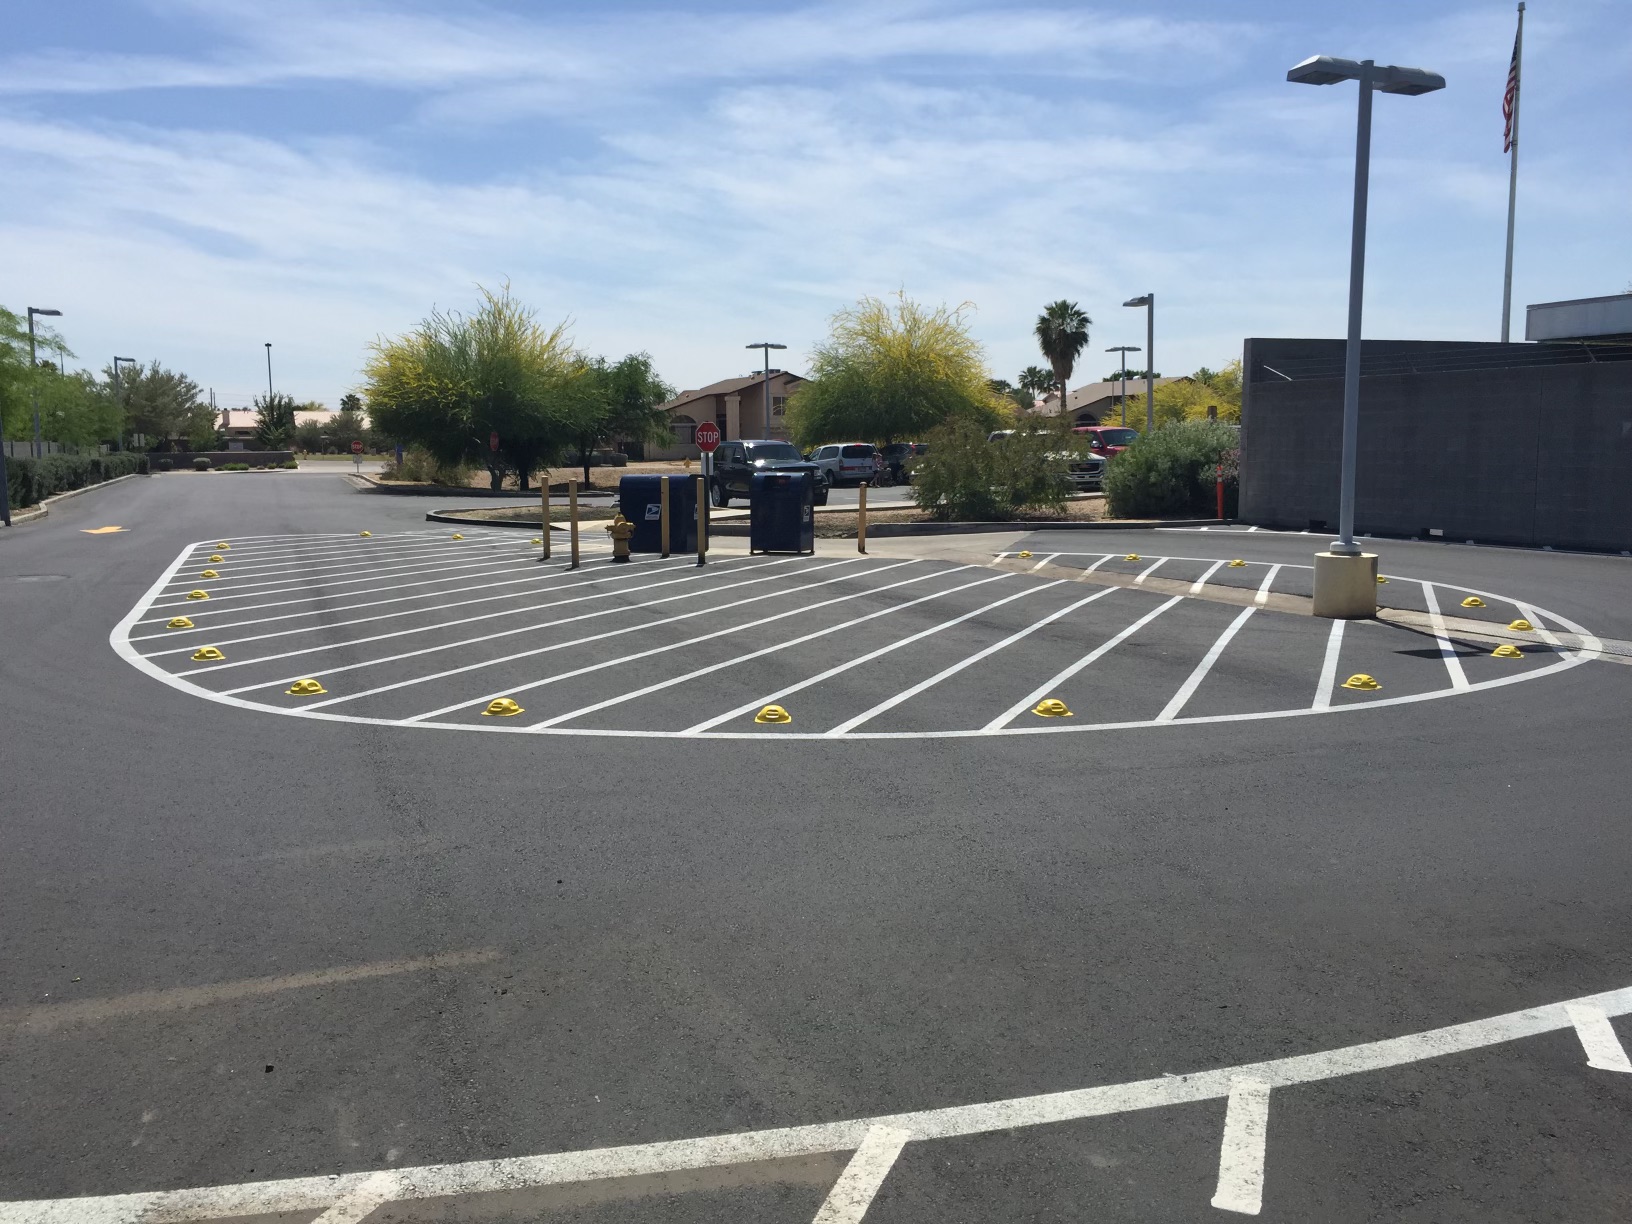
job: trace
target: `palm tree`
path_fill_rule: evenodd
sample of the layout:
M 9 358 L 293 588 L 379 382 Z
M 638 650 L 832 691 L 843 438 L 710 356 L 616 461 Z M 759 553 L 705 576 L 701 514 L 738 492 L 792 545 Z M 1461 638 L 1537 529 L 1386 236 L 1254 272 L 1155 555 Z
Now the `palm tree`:
M 1035 397 L 1045 394 L 1054 384 L 1054 378 L 1050 371 L 1041 367 L 1033 365 L 1023 370 L 1020 375 L 1018 384 L 1021 390 Z
M 1035 333 L 1042 353 L 1049 362 L 1060 393 L 1061 414 L 1065 411 L 1067 387 L 1076 359 L 1088 343 L 1091 318 L 1075 303 L 1061 299 L 1046 306 L 1036 322 Z

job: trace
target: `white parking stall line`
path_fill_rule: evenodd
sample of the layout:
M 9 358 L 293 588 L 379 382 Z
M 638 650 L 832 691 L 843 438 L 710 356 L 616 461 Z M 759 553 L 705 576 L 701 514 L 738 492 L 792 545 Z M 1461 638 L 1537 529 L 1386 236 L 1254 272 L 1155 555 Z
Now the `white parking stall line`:
M 1143 627 L 1183 600 L 1184 596 L 1174 596 L 1169 599 L 1119 632 L 1109 640 L 1074 663 L 1056 674 L 1026 697 L 980 729 L 987 732 L 999 731 L 1020 714 L 1030 709 L 1060 684 L 1074 676 L 1112 650 Z
M 380 562 L 397 562 L 405 564 L 415 558 L 438 558 L 475 552 L 492 552 L 519 551 L 513 541 L 494 543 L 465 541 L 457 543 L 429 543 L 411 548 L 403 547 L 380 552 L 371 552 L 286 564 L 282 561 L 259 566 L 243 564 L 234 556 L 220 562 L 210 562 L 205 558 L 194 562 L 225 570 L 217 582 L 264 586 L 289 581 L 278 574 L 322 575 L 355 571 L 360 567 L 379 568 Z M 183 574 L 173 581 L 178 584 L 190 581 L 189 577 Z
M 912 1138 L 910 1132 L 890 1127 L 873 1127 L 868 1130 L 862 1142 L 814 1218 L 812 1224 L 859 1224 L 906 1143 Z
M 1047 564 L 1055 559 L 1060 554 L 1056 553 L 1052 553 L 1047 555 L 1030 568 L 1034 572 L 1041 569 Z
M 912 1143 L 958 1138 L 1229 1098 L 1240 1091 L 1246 1121 L 1262 1093 L 1375 1072 L 1509 1043 L 1573 1027 L 1570 1007 L 1593 1007 L 1608 1017 L 1632 1013 L 1631 987 L 1435 1029 L 1341 1048 L 1204 1071 L 1013 1098 L 838 1121 L 630 1145 L 386 1170 L 399 1179 L 394 1201 L 422 1200 L 741 1165 L 752 1162 L 861 1150 L 870 1133 L 881 1128 L 906 1133 Z M 153 1221 L 211 1221 L 261 1215 L 324 1211 L 377 1183 L 375 1170 L 160 1191 L 0 1203 L 0 1224 L 141 1224 Z M 874 1148 L 882 1154 L 886 1138 L 879 1137 Z
M 679 641 L 671 642 L 639 652 L 619 656 L 504 689 L 475 699 L 465 700 L 402 720 L 403 725 L 416 725 L 456 711 L 486 704 L 497 697 L 521 694 L 581 676 L 676 651 L 689 650 L 697 644 L 743 632 L 820 609 L 928 580 L 945 571 L 932 571 L 914 577 L 774 614 L 751 621 L 726 627 Z M 813 589 L 847 580 L 855 575 L 844 575 L 798 589 Z M 913 560 L 903 560 L 868 572 L 877 573 L 913 564 Z M 693 612 L 657 624 L 670 623 L 704 614 Z M 557 647 L 550 647 L 511 657 L 516 658 L 544 653 Z M 482 665 L 468 665 L 443 674 L 475 670 Z M 759 596 L 728 607 L 757 602 L 770 596 Z M 407 681 L 384 687 L 399 688 L 418 681 Z M 538 724 L 525 724 L 521 729 L 532 731 Z M 367 696 L 385 689 L 377 689 L 356 696 Z
M 373 1174 L 338 1200 L 314 1220 L 311 1224 L 357 1224 L 383 1204 L 396 1198 L 401 1192 L 402 1180 L 395 1171 L 381 1171 Z
M 964 623 L 999 607 L 1059 584 L 1065 580 L 1058 580 L 1039 587 L 1028 588 L 914 633 L 839 664 L 804 680 L 779 689 L 686 729 L 686 734 L 695 734 L 732 720 L 860 666 L 873 662 L 885 655 Z M 1004 574 L 955 588 L 960 591 L 999 580 Z
M 228 542 L 228 559 L 241 563 L 268 564 L 289 560 L 299 560 L 352 550 L 365 553 L 373 549 L 390 549 L 417 544 L 428 544 L 448 540 L 447 534 L 441 531 L 417 533 L 396 532 L 365 539 L 349 536 L 310 542 L 305 545 L 279 548 L 254 548 Z M 196 554 L 187 564 L 221 550 L 217 544 L 205 542 L 193 546 L 192 552 Z
M 1166 562 L 1168 558 L 1159 558 L 1134 578 L 1134 585 L 1139 585 L 1143 583 L 1147 577 L 1152 574 Z
M 1174 721 L 1221 656 L 1231 641 L 1257 609 L 1253 607 L 1245 607 L 1230 623 L 1211 647 L 1195 669 L 1156 718 L 1154 722 L 1161 723 Z
M 573 575 L 559 565 L 541 569 L 536 558 L 517 564 L 501 564 L 491 569 L 486 561 L 457 566 L 438 567 L 387 576 L 392 578 L 409 577 L 417 573 L 432 573 L 439 576 L 359 590 L 307 595 L 260 603 L 238 604 L 225 608 L 192 605 L 191 617 L 234 614 L 322 601 L 331 598 L 346 598 L 476 579 L 485 579 L 496 575 L 522 573 L 535 575 L 539 580 Z M 339 586 L 353 586 L 371 581 L 371 575 L 343 582 L 285 587 L 284 591 L 324 591 Z M 616 575 L 602 576 L 601 581 L 611 581 L 627 576 L 634 567 L 659 564 L 660 558 L 650 557 L 630 563 Z M 187 601 L 181 600 L 166 606 L 160 616 L 142 619 L 138 625 L 164 624 L 171 609 Z M 280 592 L 260 592 L 253 595 L 225 596 L 209 601 L 213 605 L 226 600 L 256 597 Z M 318 608 L 289 615 L 323 615 L 332 609 Z M 430 591 L 407 598 L 420 599 L 434 598 L 445 592 Z M 586 571 L 573 580 L 593 581 L 596 574 Z M 475 589 L 471 586 L 451 588 L 455 591 Z
M 327 533 L 296 533 L 284 535 L 246 536 L 227 536 L 222 539 L 235 551 L 261 552 L 296 551 L 301 549 L 329 547 L 368 539 L 353 531 Z M 372 538 L 378 540 L 421 537 L 432 538 L 443 535 L 454 528 L 436 526 L 386 532 Z M 196 549 L 211 549 L 219 546 L 207 538 L 191 546 Z
M 1192 595 L 1198 594 L 1204 589 L 1212 575 L 1227 563 L 1223 559 L 1212 563 L 1210 567 L 1197 579 L 1191 585 L 1188 593 Z
M 1451 686 L 1454 690 L 1467 690 L 1469 684 L 1454 645 L 1448 637 L 1448 631 L 1433 590 L 1433 584 L 1422 580 L 1421 585 L 1423 590 L 1432 628 L 1448 673 Z
M 456 608 L 529 597 L 542 593 L 555 593 L 579 584 L 564 583 L 557 586 L 481 597 L 344 620 L 333 620 L 314 625 L 237 637 L 219 637 L 222 629 L 237 626 L 218 626 L 206 631 L 213 633 L 212 644 L 223 647 L 293 635 L 300 635 L 377 622 L 399 617 L 437 613 Z M 685 566 L 687 572 L 678 577 L 668 578 L 640 585 L 613 589 L 594 589 L 591 593 L 511 608 L 492 616 L 519 615 L 574 603 L 611 598 L 664 587 L 701 581 L 710 575 L 699 572 L 692 566 Z M 176 649 L 147 652 L 149 658 L 191 652 L 195 647 L 188 645 Z M 738 568 L 759 569 L 786 563 L 790 558 Z M 656 574 L 641 574 L 650 578 Z
M 1225 1125 L 1221 1145 L 1217 1187 L 1210 1204 L 1215 1208 L 1243 1214 L 1259 1214 L 1262 1206 L 1270 1085 L 1261 1080 L 1243 1077 L 1232 1080 L 1227 1100 Z
M 1329 632 L 1316 692 L 1310 708 L 1314 710 L 1326 710 L 1330 708 L 1335 688 L 1344 630 L 1346 622 L 1342 619 L 1334 619 Z
M 1541 640 L 1554 647 L 1560 649 L 1564 648 L 1563 642 L 1545 626 L 1544 620 L 1533 607 L 1522 603 L 1514 603 L 1519 616 L 1530 622 Z
M 1116 592 L 1119 588 L 1105 587 L 1052 613 L 1014 633 L 949 666 L 825 732 L 827 737 L 839 737 L 942 682 L 958 673 L 1088 604 Z
M 1084 579 L 1112 559 L 1117 554 L 1105 554 L 1099 556 L 1095 562 L 1085 568 L 1079 580 Z M 1065 554 L 1055 554 L 1056 556 L 1067 555 L 1096 555 L 1094 554 Z
M 765 575 L 722 584 L 712 583 L 698 590 L 628 605 L 570 616 L 431 646 L 349 664 L 323 668 L 326 676 L 406 659 L 445 652 L 500 639 L 611 615 L 637 611 L 667 603 L 696 598 L 771 581 L 782 575 Z M 331 643 L 296 651 L 288 651 L 244 661 L 238 664 L 227 663 L 175 673 L 180 676 L 223 670 L 235 666 L 243 666 L 357 646 L 377 641 L 394 639 L 434 629 L 491 619 L 490 614 L 421 628 Z M 288 684 L 301 677 L 297 675 L 272 681 L 256 683 L 222 691 L 228 695 Z M 747 600 L 705 609 L 686 615 L 699 615 L 739 605 Z M 775 592 L 754 598 L 771 598 L 792 593 L 806 588 L 795 587 Z M 822 569 L 857 563 L 858 558 L 807 568 Z M 307 704 L 304 708 L 313 709 L 351 698 L 347 697 Z M 635 626 L 626 632 L 652 627 L 669 622 L 662 620 Z M 611 633 L 584 640 L 597 640 L 618 634 Z M 754 567 L 760 570 L 769 566 Z
M 1632 1063 L 1602 1007 L 1589 1003 L 1566 1004 L 1566 1011 L 1571 1020 L 1584 1051 L 1588 1057 L 1587 1065 L 1592 1068 L 1623 1073 L 1632 1073 Z
M 992 578 L 980 579 L 875 611 L 842 623 L 718 662 L 554 717 L 528 725 L 527 731 L 544 730 L 586 715 L 655 693 L 698 678 L 845 630 L 887 616 L 894 615 L 920 605 L 1005 576 L 999 575 Z M 961 566 L 941 573 L 955 573 L 971 567 Z M 679 733 L 683 736 L 697 733 L 688 729 Z
M 1283 566 L 1279 564 L 1273 564 L 1269 569 L 1255 596 L 1254 604 L 1258 607 L 1263 607 L 1267 605 L 1268 598 L 1274 581 Z

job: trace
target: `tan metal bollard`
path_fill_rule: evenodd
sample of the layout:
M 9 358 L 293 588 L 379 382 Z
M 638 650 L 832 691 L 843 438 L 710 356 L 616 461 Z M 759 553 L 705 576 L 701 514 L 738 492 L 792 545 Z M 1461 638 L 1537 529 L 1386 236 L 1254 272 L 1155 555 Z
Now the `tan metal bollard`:
M 666 475 L 661 475 L 660 480 L 661 555 L 665 559 L 670 556 L 671 548 L 670 515 L 670 481 Z
M 697 566 L 703 566 L 706 562 L 707 539 L 706 496 L 705 489 L 706 481 L 702 476 L 696 479 L 696 518 Z
M 541 488 L 541 540 L 542 546 L 541 561 L 548 561 L 551 557 L 551 519 L 549 497 L 549 470 L 546 466 L 542 473 Z
M 858 532 L 857 536 L 858 553 L 866 554 L 866 531 L 868 482 L 862 481 L 858 488 Z
M 570 569 L 580 568 L 579 535 L 578 478 L 570 478 L 568 487 L 569 501 Z

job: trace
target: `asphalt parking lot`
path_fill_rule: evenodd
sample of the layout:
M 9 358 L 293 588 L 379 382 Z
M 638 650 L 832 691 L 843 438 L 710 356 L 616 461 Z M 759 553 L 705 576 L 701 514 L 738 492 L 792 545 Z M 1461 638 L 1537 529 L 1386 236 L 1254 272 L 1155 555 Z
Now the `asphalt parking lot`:
M 1334 628 L 1295 611 L 1316 541 L 1266 533 L 1058 532 L 980 539 L 959 555 L 892 540 L 865 558 L 825 540 L 816 557 L 715 557 L 540 565 L 525 533 L 431 528 L 419 506 L 312 477 L 153 478 L 64 503 L 47 520 L 0 535 L 7 767 L 0 880 L 6 970 L 0 1004 L 0 1221 L 196 1219 L 868 1220 L 1366 1220 L 1621 1219 L 1632 1209 L 1624 1016 L 1632 1012 L 1632 921 L 1624 902 L 1629 560 L 1379 542 L 1394 618 Z M 1516 658 L 1493 657 L 1491 638 L 1520 616 L 1532 622 Z M 791 723 L 754 722 L 773 703 Z M 504 695 L 520 713 L 483 716 Z

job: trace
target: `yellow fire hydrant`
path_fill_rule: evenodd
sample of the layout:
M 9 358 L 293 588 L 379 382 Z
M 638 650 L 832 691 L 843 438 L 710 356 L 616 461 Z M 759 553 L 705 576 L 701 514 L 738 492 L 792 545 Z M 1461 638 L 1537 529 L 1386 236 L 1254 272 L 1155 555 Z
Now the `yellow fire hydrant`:
M 618 513 L 612 522 L 605 527 L 610 534 L 613 542 L 613 553 L 612 562 L 617 563 L 627 563 L 631 556 L 629 541 L 635 530 L 635 525 Z

